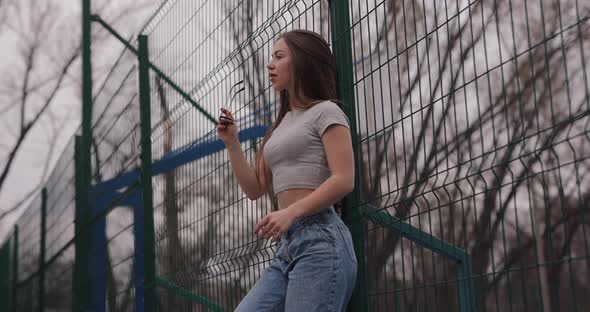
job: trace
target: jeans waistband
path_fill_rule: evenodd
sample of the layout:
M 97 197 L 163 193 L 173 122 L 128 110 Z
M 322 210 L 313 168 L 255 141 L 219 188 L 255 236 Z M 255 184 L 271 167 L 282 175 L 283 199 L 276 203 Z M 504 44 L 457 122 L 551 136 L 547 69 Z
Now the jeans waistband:
M 307 216 L 300 219 L 291 226 L 289 230 L 285 233 L 288 238 L 291 235 L 307 225 L 312 223 L 329 224 L 340 222 L 342 222 L 340 218 L 336 212 L 333 206 L 330 206 L 313 215 Z

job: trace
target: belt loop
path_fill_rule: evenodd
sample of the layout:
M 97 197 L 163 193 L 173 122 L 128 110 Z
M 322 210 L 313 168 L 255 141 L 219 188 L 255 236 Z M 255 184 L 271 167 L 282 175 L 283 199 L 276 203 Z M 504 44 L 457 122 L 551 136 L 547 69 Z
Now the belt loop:
M 320 215 L 321 218 L 324 224 L 329 224 L 331 219 L 331 215 L 333 214 L 333 206 L 330 206 L 322 211 Z

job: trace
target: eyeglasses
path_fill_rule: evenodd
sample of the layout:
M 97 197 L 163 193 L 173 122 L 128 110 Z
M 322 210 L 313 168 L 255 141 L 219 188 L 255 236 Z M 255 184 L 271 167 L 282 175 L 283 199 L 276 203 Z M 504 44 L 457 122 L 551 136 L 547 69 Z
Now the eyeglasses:
M 233 101 L 236 95 L 245 89 L 243 85 L 243 79 L 232 86 L 229 91 L 228 96 L 228 98 L 231 94 L 231 98 L 229 101 L 229 105 L 227 110 L 230 111 L 233 103 Z M 229 124 L 233 124 L 234 120 L 224 116 L 222 113 L 219 118 L 223 123 Z M 238 91 L 233 91 L 237 88 L 240 88 L 236 90 Z

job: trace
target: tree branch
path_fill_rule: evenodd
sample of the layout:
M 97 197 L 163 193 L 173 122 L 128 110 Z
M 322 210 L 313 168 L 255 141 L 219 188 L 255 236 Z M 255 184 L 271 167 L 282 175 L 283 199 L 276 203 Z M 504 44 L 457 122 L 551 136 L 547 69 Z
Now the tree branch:
M 61 71 L 61 75 L 59 76 L 58 80 L 49 96 L 45 100 L 45 102 L 39 111 L 35 115 L 32 120 L 27 123 L 21 130 L 16 142 L 9 153 L 8 159 L 4 166 L 0 175 L 0 190 L 1 190 L 11 169 L 16 156 L 20 150 L 24 141 L 32 128 L 53 101 L 54 97 L 61 88 L 61 84 L 66 74 L 76 58 L 79 56 L 78 49 L 67 61 Z

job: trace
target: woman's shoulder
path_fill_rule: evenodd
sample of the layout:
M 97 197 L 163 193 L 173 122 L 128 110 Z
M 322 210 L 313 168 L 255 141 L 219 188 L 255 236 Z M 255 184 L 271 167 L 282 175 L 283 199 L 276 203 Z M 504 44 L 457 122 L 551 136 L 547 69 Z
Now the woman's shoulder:
M 331 100 L 324 100 L 322 101 L 317 103 L 310 107 L 309 110 L 320 111 L 336 111 L 341 110 L 340 105 L 335 102 Z
M 314 126 L 318 128 L 321 134 L 330 124 L 336 123 L 344 125 L 350 128 L 350 122 L 348 117 L 345 113 L 336 102 L 328 100 L 319 103 L 315 105 L 309 109 L 313 109 L 308 116 L 310 120 L 313 120 Z

